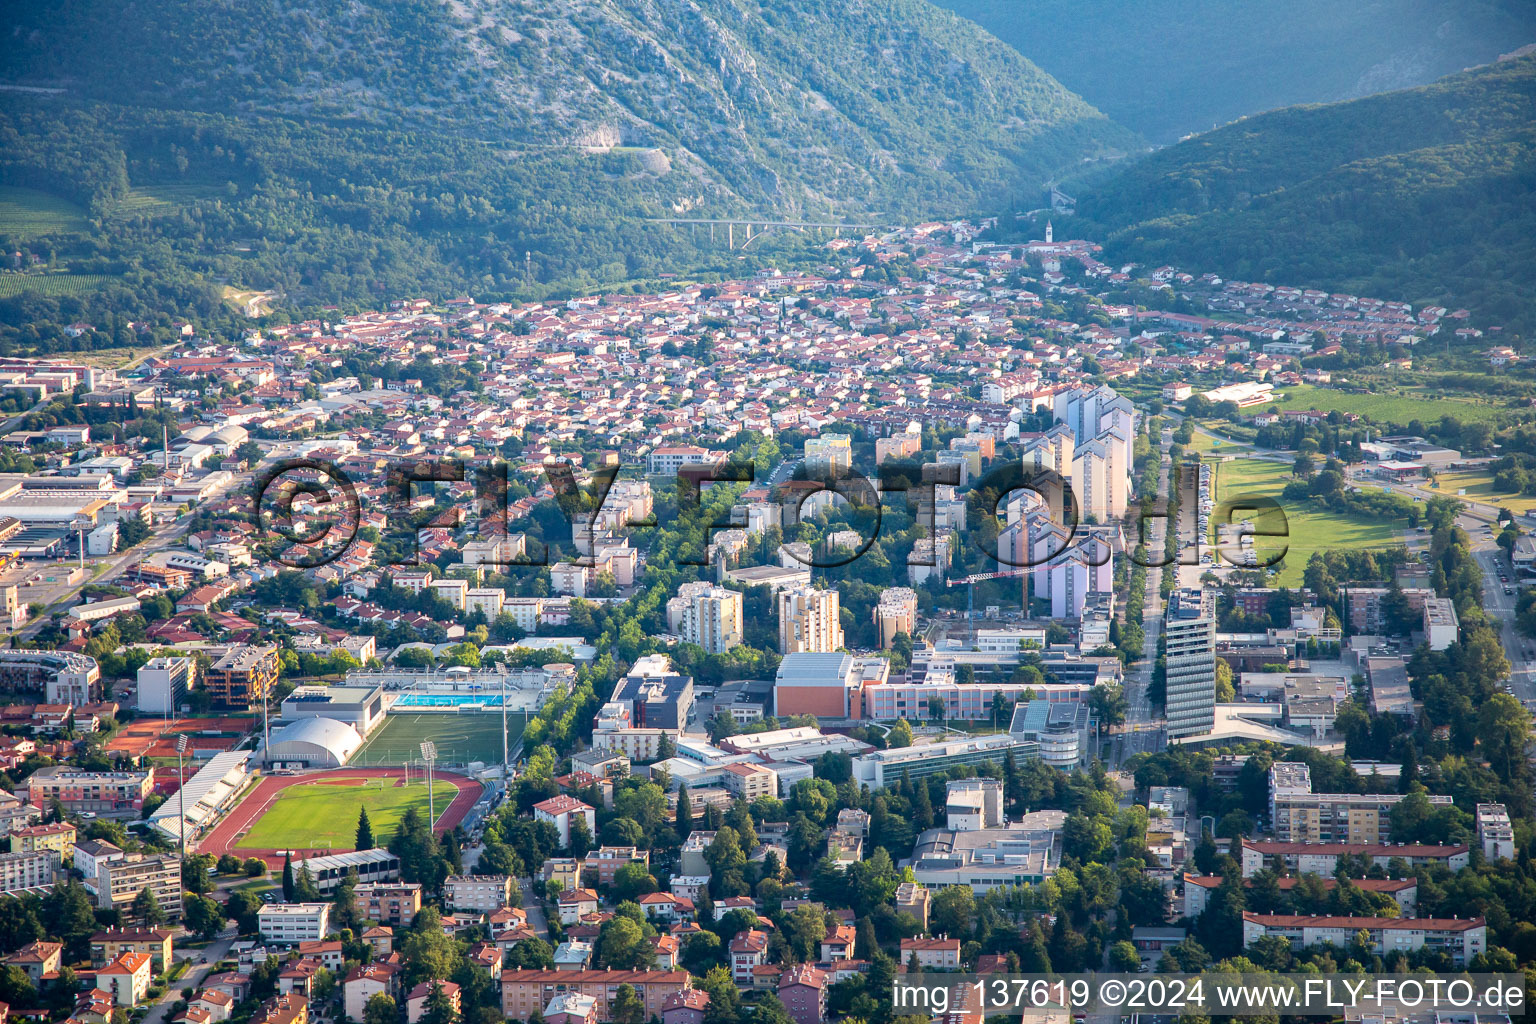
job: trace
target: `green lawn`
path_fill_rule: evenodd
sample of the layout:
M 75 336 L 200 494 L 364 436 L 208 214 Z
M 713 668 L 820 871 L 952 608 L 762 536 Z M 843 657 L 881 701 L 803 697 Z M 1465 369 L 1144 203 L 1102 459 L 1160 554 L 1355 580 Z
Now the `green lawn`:
M 1447 472 L 1437 473 L 1432 483 L 1424 485 L 1426 490 L 1452 497 L 1460 496 L 1468 500 L 1491 505 L 1505 507 L 1517 513 L 1529 512 L 1536 508 L 1536 497 L 1506 493 L 1495 490 L 1493 484 L 1494 474 L 1489 471 Z M 1458 495 L 1458 490 L 1465 489 L 1465 495 Z
M 387 840 L 408 807 L 417 807 L 425 817 L 429 801 L 425 782 L 402 786 L 393 778 L 304 783 L 284 789 L 273 804 L 235 846 L 249 850 L 317 849 L 352 850 L 360 808 L 366 808 L 376 839 Z M 439 815 L 457 794 L 457 786 L 438 779 L 432 788 Z
M 358 766 L 397 765 L 420 758 L 420 742 L 431 740 L 436 744 L 438 760 L 444 765 L 463 764 L 473 761 L 498 764 L 502 761 L 502 720 L 499 712 L 460 713 L 390 713 L 350 763 Z M 509 713 L 507 721 L 507 741 L 509 749 L 515 749 L 525 725 L 523 713 Z
M 1221 455 L 1252 452 L 1252 446 L 1244 444 L 1235 444 L 1231 441 L 1219 440 L 1197 430 L 1193 434 L 1191 443 L 1186 446 L 1187 450 L 1205 454 Z
M 1466 422 L 1494 422 L 1509 414 L 1510 408 L 1469 396 L 1449 397 L 1426 388 L 1412 387 L 1377 389 L 1365 394 L 1309 385 L 1277 387 L 1276 391 L 1284 396 L 1281 400 L 1247 411 L 1254 412 L 1272 408 L 1277 409 L 1352 412 L 1377 422 L 1404 425 L 1415 419 L 1427 422 L 1438 420 L 1446 414 Z
M 84 210 L 70 201 L 36 189 L 0 185 L 0 235 L 23 241 L 49 234 L 80 232 L 87 226 Z
M 1213 536 L 1223 503 L 1249 497 L 1270 497 L 1280 505 L 1284 521 L 1275 513 L 1265 513 L 1257 519 L 1259 529 L 1272 532 L 1284 531 L 1285 536 L 1257 537 L 1252 544 L 1262 563 L 1284 549 L 1284 564 L 1274 580 L 1277 586 L 1301 586 L 1306 564 L 1314 551 L 1393 548 L 1403 544 L 1404 522 L 1319 511 L 1306 504 L 1284 501 L 1279 494 L 1291 478 L 1289 465 L 1249 459 L 1237 459 L 1217 465 L 1217 511 L 1213 518 Z

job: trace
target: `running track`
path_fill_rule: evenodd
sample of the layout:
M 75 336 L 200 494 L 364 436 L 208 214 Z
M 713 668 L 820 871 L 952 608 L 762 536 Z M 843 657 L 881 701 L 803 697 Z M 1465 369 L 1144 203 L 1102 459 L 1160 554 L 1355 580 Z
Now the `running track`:
M 272 865 L 280 865 L 284 857 L 274 850 L 235 849 L 237 841 L 273 803 L 282 790 L 292 786 L 326 780 L 385 778 L 404 778 L 404 768 L 379 767 L 375 768 L 349 768 L 316 770 L 292 776 L 264 776 L 241 801 L 197 846 L 197 852 L 219 856 L 229 851 L 242 858 L 260 857 Z M 433 829 L 440 835 L 461 823 L 481 795 L 481 784 L 459 774 L 437 771 L 433 777 L 451 782 L 458 787 L 457 795 L 437 818 Z M 336 848 L 311 851 L 311 855 L 317 856 L 348 851 Z M 382 846 L 388 837 L 376 836 Z

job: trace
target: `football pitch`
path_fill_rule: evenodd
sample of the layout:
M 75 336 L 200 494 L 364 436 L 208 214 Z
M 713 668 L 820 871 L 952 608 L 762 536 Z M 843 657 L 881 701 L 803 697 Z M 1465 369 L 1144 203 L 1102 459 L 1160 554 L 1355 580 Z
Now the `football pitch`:
M 337 778 L 328 780 L 322 777 L 283 788 L 236 845 L 236 849 L 255 850 L 350 850 L 354 847 L 359 810 L 366 807 L 375 838 L 383 846 L 408 808 L 416 807 L 425 819 L 428 812 L 428 792 L 425 782 L 412 782 L 408 787 L 395 778 Z M 439 814 L 450 805 L 459 788 L 454 783 L 435 779 L 432 793 Z
M 360 766 L 401 765 L 421 758 L 420 743 L 430 740 L 436 744 L 438 763 L 444 765 L 462 765 L 472 761 L 499 764 L 503 758 L 502 719 L 499 712 L 451 713 L 390 714 L 349 763 Z M 507 720 L 507 743 L 514 752 L 525 725 L 525 712 L 509 713 Z

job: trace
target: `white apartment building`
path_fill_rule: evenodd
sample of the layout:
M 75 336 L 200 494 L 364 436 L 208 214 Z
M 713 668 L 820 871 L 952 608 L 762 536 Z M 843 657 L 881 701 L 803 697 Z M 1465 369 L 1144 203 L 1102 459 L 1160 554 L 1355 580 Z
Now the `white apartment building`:
M 910 639 L 915 631 L 917 604 L 917 596 L 914 590 L 904 587 L 894 587 L 883 590 L 873 613 L 882 649 L 891 650 L 896 633 L 905 633 Z
M 835 651 L 844 646 L 844 639 L 839 617 L 840 607 L 838 590 L 832 589 L 818 589 L 808 586 L 798 586 L 780 591 L 778 598 L 780 651 L 785 655 L 796 653 L 825 653 Z
M 670 631 L 678 635 L 686 642 L 699 645 L 712 654 L 722 654 L 741 644 L 743 637 L 743 594 L 705 581 L 680 586 L 678 596 L 668 601 L 667 610 Z
M 1459 624 L 1454 604 L 1449 598 L 1432 597 L 1425 600 L 1422 612 L 1423 629 L 1426 641 L 1431 649 L 1437 651 L 1444 650 L 1457 642 Z
M 1515 849 L 1511 818 L 1504 804 L 1491 803 L 1476 805 L 1476 826 L 1478 839 L 1482 846 L 1485 860 L 1514 859 Z
M 166 715 L 177 714 L 188 693 L 192 689 L 196 675 L 196 663 L 191 657 L 156 657 L 145 663 L 137 671 L 137 709 L 140 713 Z
M 469 590 L 469 584 L 467 580 L 449 578 L 434 580 L 430 583 L 430 589 L 456 609 L 461 611 L 465 609 L 466 596 Z
M 512 616 L 514 622 L 526 633 L 532 634 L 537 630 L 545 604 L 544 599 L 536 597 L 507 597 L 503 604 L 503 611 Z
M 292 946 L 302 942 L 321 941 L 329 932 L 329 916 L 332 904 L 319 902 L 315 903 L 275 903 L 262 906 L 258 912 L 258 929 L 264 940 L 270 943 Z
M 449 876 L 444 883 L 445 900 L 449 907 L 456 910 L 487 912 L 501 909 L 511 903 L 515 887 L 512 877 L 504 875 Z
M 471 615 L 478 611 L 484 615 L 487 621 L 492 621 L 501 613 L 505 596 L 504 591 L 494 588 L 473 588 L 466 591 L 465 595 L 464 610 Z
M 45 849 L 28 852 L 13 852 L 0 854 L 0 890 L 6 891 L 52 885 L 62 860 L 58 851 Z

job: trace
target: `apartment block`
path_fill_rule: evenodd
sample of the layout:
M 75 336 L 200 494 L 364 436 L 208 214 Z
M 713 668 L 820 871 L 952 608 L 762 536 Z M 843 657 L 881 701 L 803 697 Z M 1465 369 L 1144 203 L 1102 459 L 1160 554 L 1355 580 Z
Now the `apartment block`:
M 169 919 L 178 920 L 182 913 L 181 858 L 171 854 L 153 855 L 125 854 L 119 859 L 97 861 L 96 889 L 98 906 L 104 909 L 116 909 L 126 913 L 141 890 L 148 887 Z
M 11 851 L 29 853 L 49 850 L 57 853 L 61 862 L 67 864 L 72 861 L 77 831 L 74 825 L 66 821 L 47 824 L 13 828 L 10 833 Z
M 165 928 L 109 928 L 91 935 L 91 958 L 93 963 L 99 965 L 111 962 L 124 952 L 150 955 L 156 970 L 162 970 L 171 960 L 173 931 Z
M 1207 734 L 1215 727 L 1215 621 L 1209 614 L 1198 612 L 1186 618 L 1182 613 L 1171 613 L 1166 620 L 1166 657 L 1165 661 L 1167 732 L 1170 739 Z
M 303 942 L 318 942 L 328 934 L 331 903 L 276 903 L 262 906 L 258 912 L 258 929 L 264 941 L 281 945 L 293 946 Z
M 39 850 L 32 852 L 13 852 L 0 854 L 0 890 L 12 890 L 52 885 L 61 863 L 60 855 L 55 850 Z
M 1391 839 L 1391 810 L 1404 797 L 1400 794 L 1312 793 L 1310 768 L 1303 762 L 1277 762 L 1271 767 L 1269 777 L 1271 830 L 1279 841 L 1326 843 L 1385 843 Z M 1450 796 L 1429 796 L 1429 802 L 1438 805 L 1451 805 Z
M 448 907 L 459 910 L 488 912 L 500 909 L 511 903 L 516 887 L 512 877 L 504 875 L 475 875 L 471 876 L 451 876 L 445 880 L 444 887 L 445 899 Z
M 929 890 L 915 882 L 903 882 L 898 885 L 895 895 L 895 907 L 898 912 L 911 914 L 919 923 L 921 931 L 926 932 L 929 926 L 930 895 Z
M 1478 839 L 1486 860 L 1513 859 L 1515 855 L 1514 835 L 1510 816 L 1504 803 L 1478 804 L 1476 811 L 1476 827 Z
M 1398 952 L 1409 953 L 1422 949 L 1447 953 L 1455 966 L 1463 966 L 1487 949 L 1486 923 L 1482 917 L 1444 919 L 1266 915 L 1243 912 L 1243 931 L 1245 947 L 1268 935 L 1287 939 L 1297 949 L 1327 942 L 1346 948 L 1356 941 L 1359 934 L 1364 933 L 1373 952 L 1384 957 Z
M 176 715 L 194 685 L 196 677 L 196 662 L 191 657 L 154 657 L 137 670 L 137 709 L 141 714 Z
M 1253 840 L 1245 839 L 1241 842 L 1240 859 L 1243 878 L 1249 878 L 1263 869 L 1280 873 L 1334 875 L 1341 856 L 1364 857 L 1371 865 L 1389 868 L 1393 860 L 1401 860 L 1411 868 L 1437 863 L 1453 873 L 1467 866 L 1470 859 L 1470 848 L 1464 844 L 1429 845 L 1425 844 L 1363 843 L 1327 843 Z
M 741 644 L 743 636 L 743 594 L 705 581 L 682 584 L 677 596 L 667 602 L 669 630 L 688 643 L 698 644 L 711 654 L 722 654 Z
M 881 648 L 888 650 L 892 648 L 897 633 L 905 633 L 910 639 L 915 631 L 917 606 L 917 596 L 914 590 L 904 587 L 894 587 L 883 590 L 873 613 Z
M 373 922 L 395 926 L 409 924 L 421 908 L 421 886 L 417 883 L 394 882 L 390 883 L 365 883 L 357 885 L 354 890 L 360 910 L 364 917 Z
M 204 686 L 215 705 L 222 708 L 247 710 L 261 705 L 267 698 L 278 677 L 278 647 L 270 645 L 236 645 L 224 654 L 208 671 Z
M 17 787 L 17 795 L 24 795 L 27 801 L 37 807 L 47 807 L 55 798 L 71 813 L 91 813 L 116 816 L 137 816 L 153 787 L 154 771 L 89 771 L 55 765 L 38 769 Z
M 808 586 L 797 586 L 779 591 L 778 601 L 780 652 L 785 655 L 797 653 L 824 653 L 836 651 L 845 645 L 839 617 L 840 613 L 839 592 L 834 589 L 818 589 Z

